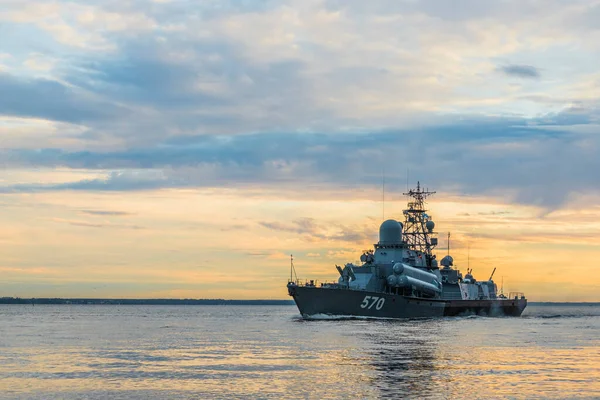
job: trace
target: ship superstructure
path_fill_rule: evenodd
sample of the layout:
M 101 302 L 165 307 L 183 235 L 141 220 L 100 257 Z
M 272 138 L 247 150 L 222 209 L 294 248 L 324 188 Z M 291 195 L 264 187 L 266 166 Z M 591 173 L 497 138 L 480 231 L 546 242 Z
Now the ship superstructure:
M 340 275 L 337 282 L 317 284 L 313 281 L 303 283 L 290 279 L 287 286 L 289 295 L 293 297 L 303 316 L 327 315 L 387 317 L 387 318 L 424 317 L 470 314 L 501 315 L 520 315 L 528 303 L 522 293 L 511 293 L 508 298 L 497 295 L 497 288 L 491 276 L 487 281 L 477 281 L 469 270 L 464 277 L 459 270 L 454 268 L 454 261 L 449 252 L 439 263 L 433 251 L 438 244 L 434 221 L 425 208 L 425 199 L 436 193 L 422 189 L 419 182 L 416 188 L 404 193 L 409 199 L 407 207 L 403 212 L 405 222 L 389 219 L 380 224 L 379 239 L 372 250 L 362 251 L 360 266 L 349 262 L 343 266 L 335 265 Z

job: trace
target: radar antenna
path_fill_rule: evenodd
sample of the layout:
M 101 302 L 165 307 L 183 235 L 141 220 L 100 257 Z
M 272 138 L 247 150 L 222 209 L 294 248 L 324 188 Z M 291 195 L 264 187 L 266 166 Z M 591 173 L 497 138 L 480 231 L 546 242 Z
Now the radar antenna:
M 436 193 L 421 188 L 420 183 L 418 181 L 416 189 L 410 189 L 405 195 L 409 197 L 407 208 L 403 212 L 405 218 L 403 234 L 407 244 L 411 249 L 425 253 L 428 257 L 432 256 L 431 251 L 437 244 L 437 239 L 429 236 L 436 233 L 432 230 L 434 226 L 430 216 L 426 213 L 425 204 L 425 200 L 430 196 Z M 429 221 L 431 221 L 430 225 L 431 229 L 428 229 Z

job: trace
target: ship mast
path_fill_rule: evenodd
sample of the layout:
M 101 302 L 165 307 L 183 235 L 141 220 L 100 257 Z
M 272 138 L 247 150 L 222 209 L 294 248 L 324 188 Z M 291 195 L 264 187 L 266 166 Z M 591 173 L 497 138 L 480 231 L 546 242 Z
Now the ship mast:
M 407 244 L 411 249 L 422 252 L 431 257 L 431 251 L 437 244 L 437 239 L 429 236 L 434 233 L 433 230 L 434 224 L 429 215 L 427 215 L 425 207 L 425 200 L 430 196 L 437 193 L 424 190 L 420 187 L 420 182 L 418 182 L 416 190 L 412 189 L 403 194 L 409 197 L 407 208 L 403 212 L 405 218 L 403 235 Z
M 293 262 L 293 255 L 290 255 L 290 278 L 289 282 L 298 282 L 298 278 L 297 277 L 295 268 Z M 295 281 L 293 280 L 293 276 L 295 276 Z

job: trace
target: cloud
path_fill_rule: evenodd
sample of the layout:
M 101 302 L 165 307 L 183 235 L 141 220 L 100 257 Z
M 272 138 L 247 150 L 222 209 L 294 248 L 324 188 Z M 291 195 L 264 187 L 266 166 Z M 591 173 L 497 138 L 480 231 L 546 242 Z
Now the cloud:
M 458 226 L 475 231 L 485 223 L 489 234 L 523 226 L 518 214 L 502 215 L 492 213 L 521 208 L 510 202 L 539 206 L 528 226 L 541 226 L 539 222 L 586 193 L 591 200 L 580 206 L 587 209 L 599 196 L 600 142 L 600 31 L 596 28 L 600 6 L 587 0 L 510 0 L 499 2 L 468 0 L 446 3 L 435 0 L 409 1 L 313 0 L 188 2 L 174 1 L 81 1 L 57 2 L 4 0 L 0 12 L 0 164 L 3 169 L 0 192 L 8 205 L 6 238 L 27 247 L 8 246 L 3 263 L 51 265 L 65 269 L 60 279 L 83 281 L 68 269 L 81 270 L 80 260 L 96 252 L 84 265 L 109 277 L 124 273 L 124 264 L 132 267 L 131 282 L 167 264 L 176 268 L 161 275 L 177 274 L 177 263 L 209 256 L 216 261 L 205 269 L 235 265 L 254 260 L 265 275 L 246 288 L 247 274 L 231 289 L 221 276 L 196 278 L 216 293 L 283 293 L 267 283 L 281 268 L 266 269 L 264 264 L 281 265 L 282 249 L 299 245 L 293 254 L 319 253 L 327 262 L 356 258 L 355 244 L 367 240 L 363 232 L 376 233 L 376 217 L 365 230 L 358 215 L 380 215 L 369 207 L 380 198 L 382 172 L 386 174 L 386 200 L 401 200 L 408 169 L 412 183 L 420 182 L 462 204 L 447 215 L 455 216 Z M 516 277 L 526 254 L 537 254 L 532 245 L 517 252 L 518 258 L 497 256 L 514 267 Z M 230 230 L 238 228 L 255 239 L 231 246 Z M 125 242 L 109 228 L 139 239 L 142 231 L 119 221 L 148 227 L 143 239 Z M 561 253 L 554 244 L 538 262 L 540 269 Z M 328 252 L 319 244 L 335 240 L 348 249 Z M 214 193 L 228 193 L 216 206 L 197 202 L 199 196 L 209 204 Z M 594 227 L 590 226 L 584 237 L 573 236 L 592 247 Z M 241 212 L 245 219 L 226 222 L 221 214 Z M 479 208 L 469 198 L 482 195 L 491 202 Z M 309 258 L 319 276 L 325 276 L 318 259 Z M 31 207 L 46 200 L 63 208 Z M 282 211 L 291 199 L 307 200 Z M 198 221 L 189 218 L 188 207 L 196 209 Z M 46 221 L 49 212 L 63 221 Z M 514 256 L 514 242 L 505 250 Z M 533 236 L 513 235 L 534 242 Z M 237 251 L 253 251 L 254 258 Z M 171 204 L 170 196 L 183 199 Z M 32 258 L 47 253 L 55 257 Z
M 103 179 L 91 179 L 55 184 L 28 183 L 1 187 L 2 192 L 55 191 L 63 190 L 124 191 L 169 188 L 260 186 L 266 188 L 275 186 L 289 190 L 322 190 L 326 188 L 379 188 L 384 167 L 386 172 L 386 187 L 392 196 L 401 193 L 406 183 L 405 171 L 409 169 L 414 180 L 419 180 L 438 190 L 471 194 L 494 193 L 515 201 L 554 207 L 567 200 L 571 193 L 585 192 L 599 186 L 598 178 L 594 171 L 600 168 L 595 149 L 600 149 L 600 139 L 597 135 L 569 133 L 570 124 L 590 120 L 592 114 L 574 114 L 568 110 L 563 113 L 546 116 L 536 121 L 515 119 L 474 119 L 443 126 L 413 131 L 388 131 L 360 134 L 323 134 L 293 133 L 220 136 L 200 136 L 169 140 L 157 146 L 118 152 L 67 152 L 56 149 L 38 151 L 22 150 L 0 152 L 0 161 L 8 167 L 49 168 L 60 167 L 111 170 Z
M 52 221 L 60 223 L 68 224 L 74 226 L 96 228 L 106 228 L 129 229 L 146 229 L 143 227 L 138 225 L 124 224 L 114 224 L 106 222 L 92 222 L 88 221 L 74 220 L 58 218 L 53 218 Z
M 600 63 L 591 48 L 597 45 L 593 29 L 577 22 L 590 11 L 582 7 L 582 3 L 550 1 L 542 6 L 534 1 L 495 4 L 464 0 L 456 7 L 441 6 L 436 2 L 402 2 L 392 5 L 385 2 L 292 1 L 243 4 L 228 0 L 216 7 L 210 3 L 193 6 L 176 2 L 147 3 L 139 0 L 122 4 L 78 2 L 69 3 L 11 2 L 0 15 L 3 24 L 11 24 L 6 35 L 0 35 L 0 45 L 12 57 L 7 66 L 24 97 L 35 100 L 5 107 L 4 114 L 42 117 L 55 120 L 86 122 L 81 149 L 96 149 L 109 143 L 125 148 L 158 143 L 168 138 L 202 134 L 229 134 L 269 132 L 322 132 L 395 129 L 439 119 L 444 114 L 470 113 L 531 115 L 556 110 L 582 95 L 583 86 L 562 102 L 551 104 L 533 100 L 554 81 L 568 87 L 577 84 L 588 70 L 582 66 Z M 531 79 L 525 85 L 509 88 L 495 75 L 496 65 L 512 60 L 504 69 L 532 77 L 533 63 L 549 64 L 544 81 Z M 41 78 L 39 63 L 30 63 L 42 55 L 44 70 Z M 51 86 L 52 96 L 45 95 L 39 86 Z M 532 14 L 536 21 L 536 31 L 530 31 Z
M 541 75 L 539 69 L 532 66 L 524 65 L 508 65 L 499 67 L 498 66 L 498 70 L 509 76 L 524 78 L 540 78 Z
M 163 171 L 134 171 L 126 170 L 122 172 L 111 172 L 103 179 L 87 179 L 78 181 L 55 184 L 41 184 L 37 183 L 27 184 L 17 184 L 8 186 L 0 187 L 0 193 L 17 193 L 72 190 L 73 191 L 120 191 L 143 190 L 155 189 L 163 187 L 175 187 L 175 182 L 168 182 L 165 178 L 161 178 Z
M 326 241 L 335 241 L 355 243 L 369 241 L 373 235 L 365 233 L 364 227 L 350 227 L 339 224 L 320 224 L 311 218 L 300 218 L 288 223 L 276 222 L 259 222 L 260 225 L 268 229 L 276 231 L 301 235 L 304 240 L 309 242 Z
M 0 72 L 0 115 L 39 118 L 67 122 L 81 122 L 115 117 L 121 113 L 118 107 L 114 105 L 94 100 L 56 81 L 41 78 L 25 79 L 16 77 L 7 73 Z
M 10 150 L 0 153 L 0 162 L 10 168 L 51 168 L 62 167 L 112 171 L 101 179 L 89 179 L 50 185 L 40 184 L 22 184 L 2 187 L 2 191 L 70 190 L 113 191 L 144 190 L 161 188 L 232 187 L 247 185 L 269 187 L 275 185 L 288 188 L 361 187 L 378 187 L 385 167 L 387 186 L 391 194 L 405 187 L 405 171 L 409 169 L 414 180 L 418 179 L 440 190 L 464 191 L 475 194 L 494 191 L 524 202 L 545 205 L 556 205 L 567 199 L 571 192 L 587 191 L 598 186 L 598 177 L 593 171 L 600 166 L 594 150 L 600 148 L 600 139 L 596 135 L 569 133 L 570 124 L 581 124 L 596 118 L 591 109 L 584 113 L 567 111 L 533 120 L 497 118 L 467 120 L 440 127 L 356 134 L 267 133 L 224 136 L 200 136 L 170 139 L 158 145 L 118 152 L 69 152 L 56 149 L 40 150 Z
M 53 43 L 25 44 L 26 50 L 6 47 L 11 54 L 7 72 L 0 74 L 0 87 L 9 95 L 0 97 L 0 114 L 69 122 L 69 140 L 44 140 L 36 148 L 30 136 L 13 135 L 0 155 L 0 163 L 7 168 L 76 168 L 107 171 L 104 178 L 59 183 L 25 182 L 0 188 L 2 192 L 69 190 L 116 191 L 243 185 L 323 187 L 375 187 L 385 167 L 391 191 L 403 186 L 405 171 L 439 188 L 478 193 L 496 190 L 521 201 L 552 205 L 560 204 L 570 193 L 595 187 L 596 179 L 589 171 L 597 164 L 589 150 L 598 147 L 598 139 L 588 135 L 600 121 L 598 111 L 600 80 L 584 65 L 597 65 L 594 52 L 576 50 L 573 43 L 589 48 L 596 46 L 592 31 L 583 36 L 575 21 L 585 13 L 580 4 L 551 1 L 543 6 L 536 2 L 491 4 L 464 0 L 459 7 L 440 6 L 435 2 L 404 2 L 393 5 L 383 2 L 296 1 L 251 3 L 225 2 L 216 8 L 207 3 L 191 12 L 187 4 L 176 3 L 75 3 L 71 9 L 60 4 L 22 7 L 17 1 L 0 18 L 18 27 L 18 35 L 63 24 L 88 35 L 82 43 L 68 43 L 55 34 Z M 530 65 L 544 65 L 544 79 L 527 79 L 509 86 L 496 72 L 531 78 L 540 77 L 540 71 Z M 29 62 L 41 54 L 49 54 L 43 71 Z M 52 136 L 65 138 L 65 124 L 55 126 Z M 53 20 L 42 26 L 37 15 L 50 13 Z M 530 32 L 531 15 L 536 15 L 536 32 Z M 587 62 L 566 62 L 572 56 Z
M 475 214 L 469 213 L 459 213 L 456 215 L 461 216 L 472 216 L 476 215 L 481 216 L 499 216 L 511 214 L 511 212 L 509 211 L 492 211 L 488 212 L 479 212 Z
M 546 117 L 532 128 L 533 121 L 514 118 L 472 118 L 434 127 L 377 131 L 370 133 L 306 133 L 290 132 L 219 136 L 203 135 L 176 137 L 156 144 L 120 151 L 64 151 L 60 149 L 20 150 L 6 150 L 0 154 L 0 160 L 14 167 L 54 167 L 63 166 L 71 168 L 100 169 L 148 169 L 168 167 L 179 167 L 216 164 L 250 167 L 258 167 L 271 162 L 274 169 L 285 170 L 284 164 L 307 162 L 318 162 L 321 167 L 333 167 L 343 161 L 348 162 L 362 156 L 375 154 L 384 155 L 387 149 L 396 148 L 411 161 L 420 162 L 422 157 L 413 151 L 425 151 L 434 144 L 449 146 L 472 144 L 495 146 L 505 143 L 517 143 L 521 140 L 526 147 L 528 141 L 538 138 L 565 136 L 564 132 L 543 129 L 548 126 L 557 127 L 583 121 L 587 115 L 562 113 Z M 448 147 L 437 150 L 441 155 L 449 151 Z M 355 160 L 356 166 L 363 163 L 359 160 Z M 331 173 L 338 169 L 331 168 Z
M 122 57 L 116 58 L 108 57 L 89 58 L 74 66 L 79 72 L 64 77 L 71 84 L 108 98 L 139 105 L 152 105 L 170 109 L 193 104 L 198 107 L 217 106 L 223 102 L 218 91 L 210 91 L 200 85 L 200 81 L 209 81 L 219 66 L 206 66 L 205 60 L 199 55 L 197 60 L 192 60 L 188 63 L 178 62 L 161 55 L 161 51 L 168 53 L 174 50 L 169 45 L 141 40 L 122 49 Z M 200 54 L 209 52 L 215 48 L 224 53 L 228 49 L 216 42 L 205 45 L 197 44 L 194 50 Z M 217 80 L 219 76 L 214 76 L 212 79 Z
M 120 211 L 100 210 L 80 210 L 81 213 L 85 214 L 101 216 L 128 216 L 133 214 L 129 212 Z

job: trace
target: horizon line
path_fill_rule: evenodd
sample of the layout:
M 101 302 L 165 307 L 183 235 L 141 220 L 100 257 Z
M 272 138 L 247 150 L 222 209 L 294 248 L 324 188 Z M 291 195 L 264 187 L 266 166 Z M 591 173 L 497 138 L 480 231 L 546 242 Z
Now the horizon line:
M 293 299 L 234 299 L 212 298 L 107 298 L 85 297 L 16 297 L 6 296 L 0 298 L 0 304 L 10 304 L 11 301 L 16 304 L 20 304 L 42 301 L 74 301 L 79 302 L 86 301 L 101 302 L 99 301 L 116 302 L 127 302 L 131 303 L 140 302 L 228 302 L 246 302 L 244 303 L 259 302 L 263 303 L 267 302 L 284 304 L 294 304 Z M 528 301 L 528 305 L 559 304 L 584 305 L 589 305 L 600 304 L 600 301 Z

